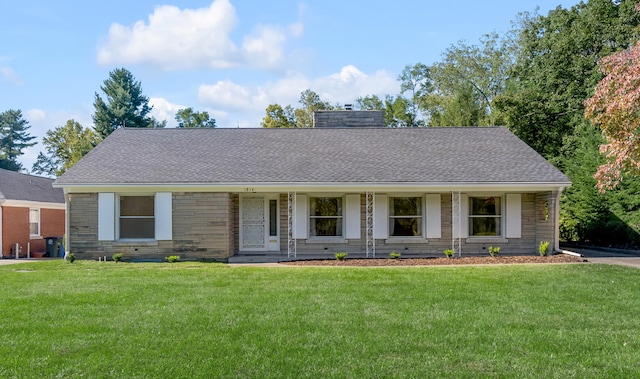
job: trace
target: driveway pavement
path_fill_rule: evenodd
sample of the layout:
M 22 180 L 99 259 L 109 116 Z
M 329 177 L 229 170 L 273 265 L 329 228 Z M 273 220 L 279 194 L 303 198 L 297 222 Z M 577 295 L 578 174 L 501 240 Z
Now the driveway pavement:
M 596 249 L 576 248 L 566 249 L 568 250 L 582 254 L 587 261 L 591 263 L 602 264 L 611 264 L 620 265 L 638 268 L 640 269 L 640 252 L 636 251 L 625 251 L 609 249 Z

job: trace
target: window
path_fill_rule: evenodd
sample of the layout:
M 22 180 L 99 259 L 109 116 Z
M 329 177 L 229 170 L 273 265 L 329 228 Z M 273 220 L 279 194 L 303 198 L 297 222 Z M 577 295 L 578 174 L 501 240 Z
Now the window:
M 410 237 L 418 237 L 422 236 L 422 202 L 420 197 L 390 197 L 389 202 L 389 235 L 393 237 L 397 236 Z
M 124 239 L 136 238 L 143 239 L 151 239 L 155 238 L 154 196 L 120 196 L 119 219 L 119 238 Z
M 343 236 L 342 197 L 310 197 L 310 237 L 339 237 Z
M 469 236 L 501 236 L 502 205 L 501 197 L 469 197 Z
M 38 209 L 30 209 L 29 212 L 29 218 L 30 236 L 39 236 L 40 234 L 40 210 Z

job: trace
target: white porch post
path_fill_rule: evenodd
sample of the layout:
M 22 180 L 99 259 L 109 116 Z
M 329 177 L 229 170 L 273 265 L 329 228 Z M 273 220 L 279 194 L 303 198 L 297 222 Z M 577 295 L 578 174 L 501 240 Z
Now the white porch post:
M 296 192 L 288 192 L 287 201 L 287 236 L 288 240 L 287 249 L 287 254 L 288 258 L 295 258 L 297 254 L 297 249 L 296 238 L 294 230 L 296 223 L 296 203 L 297 199 Z
M 458 192 L 452 191 L 452 249 L 454 252 L 454 256 L 461 257 L 461 232 L 462 228 L 461 201 L 461 195 L 459 191 Z
M 365 196 L 366 198 L 366 205 L 365 203 L 366 215 L 365 225 L 366 233 L 366 257 L 375 257 L 375 239 L 374 235 L 375 213 L 375 192 L 366 192 Z

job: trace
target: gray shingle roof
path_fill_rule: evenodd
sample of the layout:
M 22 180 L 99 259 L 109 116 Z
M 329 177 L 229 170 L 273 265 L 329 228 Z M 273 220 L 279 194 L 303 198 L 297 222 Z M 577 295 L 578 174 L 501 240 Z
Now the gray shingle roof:
M 130 184 L 249 183 L 528 183 L 569 183 L 569 179 L 504 127 L 471 127 L 467 128 L 346 128 L 302 129 L 119 129 L 103 141 L 86 156 L 57 180 L 57 184 Z
M 8 170 L 0 169 L 0 200 L 18 200 L 57 203 L 64 203 L 64 194 L 62 189 L 52 187 L 53 179 L 30 175 Z

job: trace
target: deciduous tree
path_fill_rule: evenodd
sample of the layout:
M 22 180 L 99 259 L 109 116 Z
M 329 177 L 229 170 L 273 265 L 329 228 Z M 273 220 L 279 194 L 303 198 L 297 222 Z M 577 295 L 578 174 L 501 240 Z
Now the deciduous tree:
M 63 125 L 48 131 L 43 139 L 44 152 L 40 152 L 32 168 L 32 173 L 50 176 L 59 176 L 72 166 L 98 144 L 101 139 L 99 135 L 90 128 L 84 128 L 81 124 L 71 118 Z
M 216 120 L 210 118 L 208 112 L 204 111 L 202 112 L 198 112 L 194 111 L 191 107 L 177 110 L 175 118 L 178 123 L 179 128 L 216 128 Z
M 598 181 L 597 186 L 602 191 L 612 188 L 619 184 L 625 174 L 634 175 L 640 174 L 640 43 L 636 43 L 629 48 L 601 59 L 599 69 L 605 76 L 597 85 L 593 96 L 586 101 L 585 116 L 601 129 L 606 142 L 600 146 L 600 152 L 606 156 L 606 163 L 600 165 L 595 175 Z

